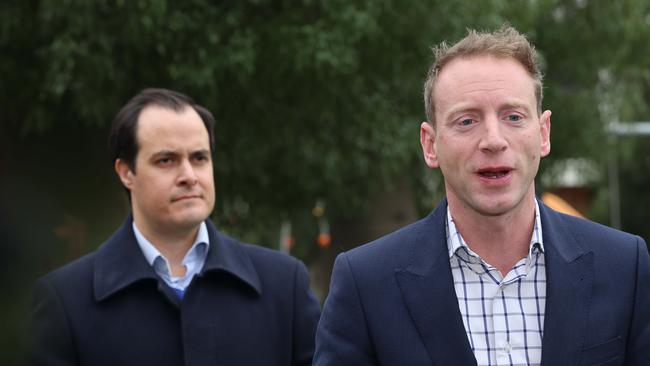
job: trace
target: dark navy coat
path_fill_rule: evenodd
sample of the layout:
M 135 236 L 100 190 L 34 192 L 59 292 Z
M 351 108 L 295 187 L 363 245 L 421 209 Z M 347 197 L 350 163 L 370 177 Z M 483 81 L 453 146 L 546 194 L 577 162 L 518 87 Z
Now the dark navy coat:
M 210 221 L 206 221 L 210 240 L 210 249 L 203 269 L 187 288 L 183 301 L 179 301 L 170 289 L 155 273 L 144 257 L 133 234 L 131 217 L 98 250 L 49 274 L 37 282 L 32 316 L 33 364 L 53 366 L 60 365 L 117 366 L 142 365 L 169 366 L 192 365 L 310 365 L 314 349 L 314 337 L 320 311 L 318 302 L 309 290 L 309 276 L 303 263 L 282 253 L 257 246 L 244 244 L 219 233 Z
M 426 218 L 378 240 L 339 255 L 334 266 L 330 290 L 318 328 L 314 364 L 318 366 L 417 365 L 454 366 L 477 365 L 462 320 L 454 287 L 446 241 L 445 226 L 447 206 L 445 202 Z M 650 258 L 644 239 L 591 222 L 558 213 L 540 203 L 547 276 L 546 304 L 542 351 L 542 366 L 578 366 L 582 365 L 615 366 L 650 366 Z

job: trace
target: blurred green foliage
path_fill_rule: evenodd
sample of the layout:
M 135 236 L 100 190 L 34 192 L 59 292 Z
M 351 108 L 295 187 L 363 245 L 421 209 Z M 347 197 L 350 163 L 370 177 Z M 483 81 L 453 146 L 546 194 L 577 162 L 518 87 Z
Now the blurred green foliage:
M 11 285 L 19 301 L 3 301 L 2 313 L 12 319 L 0 338 L 2 364 L 17 363 L 22 338 L 10 336 L 21 328 L 28 280 L 95 247 L 115 228 L 128 209 L 105 152 L 106 128 L 119 108 L 138 91 L 150 85 L 180 90 L 212 110 L 217 120 L 215 166 L 219 202 L 213 218 L 226 231 L 247 240 L 275 245 L 281 220 L 293 219 L 296 235 L 311 236 L 316 226 L 309 213 L 316 199 L 327 201 L 327 213 L 332 219 L 362 216 L 367 202 L 403 177 L 410 179 L 421 212 L 428 211 L 440 196 L 431 189 L 432 172 L 425 171 L 419 157 L 419 124 L 424 118 L 421 88 L 432 57 L 429 47 L 444 40 L 455 41 L 463 36 L 467 28 L 494 29 L 506 21 L 527 34 L 539 50 L 545 74 L 545 107 L 553 110 L 552 153 L 542 164 L 544 170 L 567 158 L 588 158 L 603 167 L 609 153 L 603 126 L 610 121 L 650 119 L 650 58 L 646 49 L 650 33 L 650 3 L 642 0 L 601 1 L 585 0 L 456 1 L 326 0 L 279 1 L 265 0 L 218 1 L 124 0 L 15 0 L 0 3 L 0 110 L 0 165 L 7 173 L 1 184 L 8 237 L 2 242 L 4 272 L 16 275 Z M 625 162 L 622 173 L 634 178 L 634 195 L 642 194 L 649 183 L 648 174 L 634 168 L 634 154 L 622 155 Z M 627 187 L 622 200 L 635 230 L 646 230 L 646 216 L 637 206 L 626 203 Z M 295 246 L 296 254 L 306 259 L 317 255 L 313 246 Z M 592 187 L 603 197 L 607 196 L 606 174 Z M 596 218 L 607 218 L 605 211 L 594 212 Z

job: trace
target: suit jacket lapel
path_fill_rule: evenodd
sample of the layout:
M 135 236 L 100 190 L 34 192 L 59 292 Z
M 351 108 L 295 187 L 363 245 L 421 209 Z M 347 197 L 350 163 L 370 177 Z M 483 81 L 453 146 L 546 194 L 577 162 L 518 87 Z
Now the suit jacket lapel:
M 575 237 L 576 233 L 571 231 L 559 214 L 540 203 L 540 207 L 544 241 L 546 265 L 547 292 L 542 353 L 542 364 L 547 366 L 556 365 L 574 365 L 579 363 L 579 353 L 584 341 L 591 297 L 594 271 L 593 264 L 593 253 L 581 247 L 580 241 Z
M 420 231 L 425 234 L 420 237 L 416 236 L 410 246 L 412 250 L 411 257 L 411 264 L 407 268 L 397 269 L 395 275 L 407 308 L 429 354 L 434 365 L 476 365 L 476 361 L 468 341 L 462 320 L 454 287 L 446 243 L 445 224 L 447 206 L 445 201 L 426 219 L 420 223 L 427 227 Z

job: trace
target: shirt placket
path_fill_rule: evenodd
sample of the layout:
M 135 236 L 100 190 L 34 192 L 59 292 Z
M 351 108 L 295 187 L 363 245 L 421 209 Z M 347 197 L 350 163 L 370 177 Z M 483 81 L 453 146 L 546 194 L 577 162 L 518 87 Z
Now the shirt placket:
M 495 333 L 495 351 L 496 365 L 514 365 L 527 363 L 524 352 L 524 341 L 521 337 L 521 332 L 513 332 L 513 330 L 520 330 L 524 327 L 521 321 L 522 315 L 520 307 L 518 303 L 518 288 L 528 272 L 529 258 L 524 258 L 515 265 L 506 275 L 498 285 L 497 293 L 493 300 L 493 317 Z

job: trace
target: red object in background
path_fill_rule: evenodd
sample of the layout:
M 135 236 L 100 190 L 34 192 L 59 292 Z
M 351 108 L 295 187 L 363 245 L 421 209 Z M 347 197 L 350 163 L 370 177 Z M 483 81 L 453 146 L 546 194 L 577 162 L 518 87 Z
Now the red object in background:
M 331 235 L 328 233 L 321 233 L 317 236 L 316 241 L 319 246 L 319 247 L 324 248 L 329 247 L 329 246 L 331 243 Z

